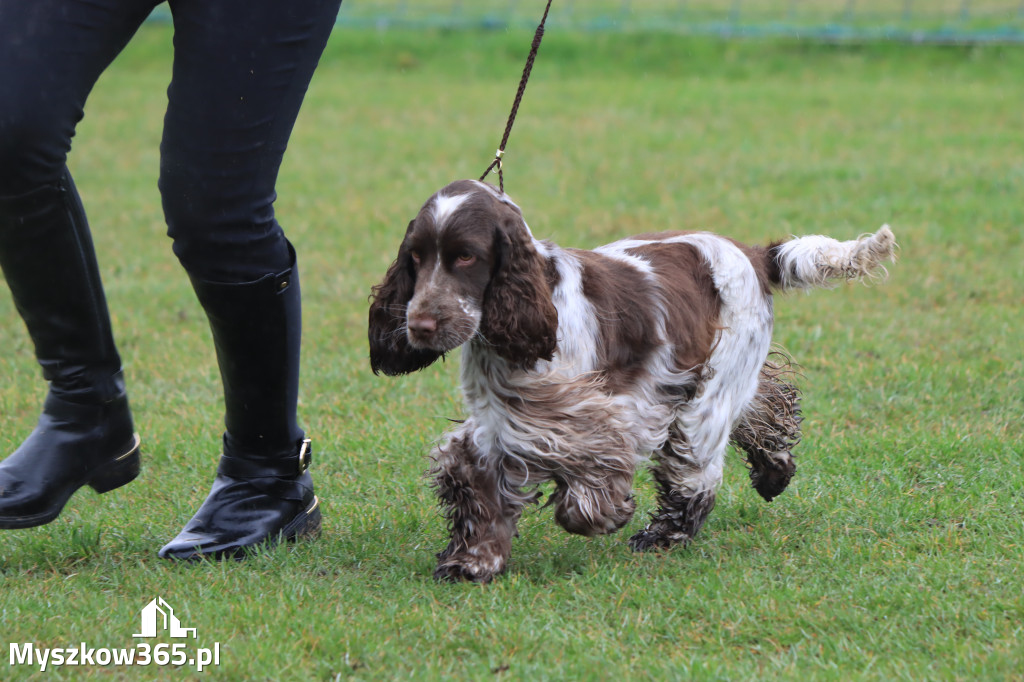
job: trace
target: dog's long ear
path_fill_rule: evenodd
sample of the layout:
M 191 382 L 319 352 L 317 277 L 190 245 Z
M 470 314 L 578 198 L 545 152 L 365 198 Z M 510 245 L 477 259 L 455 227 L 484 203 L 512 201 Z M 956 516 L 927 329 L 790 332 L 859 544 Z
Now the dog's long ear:
M 441 354 L 434 351 L 412 348 L 409 344 L 406 331 L 406 312 L 408 303 L 414 293 L 415 281 L 411 258 L 404 241 L 397 258 L 390 266 L 382 282 L 371 289 L 368 332 L 371 367 L 375 375 L 381 372 L 390 376 L 411 373 L 432 364 Z
M 550 288 L 546 275 L 546 260 L 536 251 L 529 233 L 518 212 L 509 209 L 503 212 L 495 237 L 495 252 L 497 256 L 494 273 L 484 298 L 480 329 L 484 337 L 499 355 L 518 367 L 532 367 L 539 359 L 550 360 L 557 346 L 558 314 L 552 301 Z

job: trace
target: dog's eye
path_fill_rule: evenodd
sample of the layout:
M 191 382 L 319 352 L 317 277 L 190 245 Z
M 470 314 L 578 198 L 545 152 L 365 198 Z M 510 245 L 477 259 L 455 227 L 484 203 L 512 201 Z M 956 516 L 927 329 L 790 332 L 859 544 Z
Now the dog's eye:
M 467 266 L 475 262 L 476 256 L 472 254 L 468 253 L 463 253 L 458 255 L 456 259 L 456 265 Z
M 410 251 L 410 255 L 414 264 L 418 265 L 421 260 L 421 256 L 419 252 L 415 250 Z

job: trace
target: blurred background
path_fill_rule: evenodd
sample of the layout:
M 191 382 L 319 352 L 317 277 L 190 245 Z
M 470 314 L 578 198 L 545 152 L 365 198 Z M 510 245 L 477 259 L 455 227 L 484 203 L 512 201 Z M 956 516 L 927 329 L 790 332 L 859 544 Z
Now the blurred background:
M 612 31 L 657 31 L 724 36 L 791 36 L 824 40 L 900 40 L 922 42 L 1024 42 L 1024 0 L 565 0 L 553 3 L 548 25 L 564 29 Z M 339 18 L 339 25 L 355 27 L 375 27 L 510 28 L 532 26 L 538 22 L 544 3 L 526 0 L 387 0 L 364 2 L 345 0 Z M 153 17 L 158 20 L 170 18 L 165 5 Z

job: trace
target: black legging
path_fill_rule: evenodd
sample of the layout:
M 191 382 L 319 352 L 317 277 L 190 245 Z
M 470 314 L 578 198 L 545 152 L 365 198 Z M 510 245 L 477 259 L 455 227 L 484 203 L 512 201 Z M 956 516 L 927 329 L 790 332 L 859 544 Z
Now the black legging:
M 289 267 L 290 257 L 284 235 L 274 216 L 275 184 L 283 153 L 309 82 L 333 26 L 341 0 L 169 0 L 174 22 L 174 59 L 162 140 L 159 188 L 173 249 L 187 271 L 209 281 L 246 282 Z M 0 0 L 0 197 L 16 197 L 60 181 L 75 130 L 91 88 L 158 2 L 151 0 Z

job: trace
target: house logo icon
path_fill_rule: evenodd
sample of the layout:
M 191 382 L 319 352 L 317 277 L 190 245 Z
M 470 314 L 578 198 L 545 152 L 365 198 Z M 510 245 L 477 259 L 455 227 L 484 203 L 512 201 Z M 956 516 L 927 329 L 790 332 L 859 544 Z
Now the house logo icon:
M 161 597 L 157 597 L 147 604 L 141 611 L 141 633 L 132 635 L 136 638 L 149 638 L 156 637 L 159 629 L 166 630 L 170 637 L 176 638 L 197 637 L 197 628 L 182 628 L 180 621 L 174 614 L 172 607 Z

